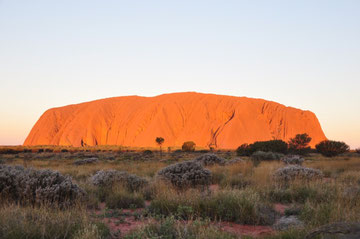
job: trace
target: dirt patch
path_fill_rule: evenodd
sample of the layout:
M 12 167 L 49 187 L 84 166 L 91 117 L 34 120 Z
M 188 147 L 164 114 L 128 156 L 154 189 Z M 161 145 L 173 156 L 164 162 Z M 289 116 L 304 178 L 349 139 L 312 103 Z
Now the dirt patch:
M 287 209 L 291 206 L 279 203 L 276 204 L 274 204 L 274 207 L 275 211 L 276 211 L 282 215 L 284 215 L 286 209 Z
M 224 231 L 238 235 L 253 236 L 258 236 L 269 235 L 275 233 L 275 231 L 269 226 L 257 226 L 243 225 L 230 222 L 223 222 L 219 223 L 220 228 Z

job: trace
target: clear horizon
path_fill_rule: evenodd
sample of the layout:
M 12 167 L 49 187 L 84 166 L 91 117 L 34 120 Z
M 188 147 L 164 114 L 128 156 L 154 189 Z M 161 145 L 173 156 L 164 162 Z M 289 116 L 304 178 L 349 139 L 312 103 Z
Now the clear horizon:
M 0 109 L 0 145 L 21 145 L 34 124 L 46 109 L 104 98 L 128 95 L 154 96 L 159 94 L 190 91 L 256 98 L 274 101 L 284 105 L 314 112 L 318 118 L 327 138 L 346 142 L 352 149 L 360 147 L 360 93 L 360 13 L 360 2 L 355 0 L 333 1 L 250 1 L 185 1 L 173 3 L 166 1 L 138 2 L 112 1 L 71 1 L 51 2 L 42 0 L 29 2 L 2 0 L 0 4 L 0 72 L 1 86 L 0 99 L 2 103 Z

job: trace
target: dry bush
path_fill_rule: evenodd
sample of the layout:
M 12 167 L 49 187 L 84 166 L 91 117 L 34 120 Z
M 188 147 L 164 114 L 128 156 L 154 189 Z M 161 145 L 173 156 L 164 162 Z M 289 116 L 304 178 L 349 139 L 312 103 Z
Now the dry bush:
M 75 165 L 79 165 L 90 164 L 97 163 L 99 161 L 98 158 L 94 157 L 90 158 L 75 160 L 73 164 Z
M 103 187 L 110 187 L 114 184 L 116 183 L 120 183 L 127 187 L 130 191 L 136 191 L 140 189 L 148 183 L 147 180 L 136 175 L 127 173 L 128 172 L 113 170 L 100 170 L 95 173 L 90 179 L 90 181 L 93 185 Z
M 251 159 L 254 161 L 265 161 L 280 160 L 284 155 L 280 153 L 269 152 L 257 151 L 251 155 Z
M 210 154 L 204 154 L 200 156 L 193 161 L 195 161 L 205 166 L 208 166 L 216 164 L 220 165 L 224 165 L 225 164 L 225 160 L 224 159 L 219 157 L 215 154 L 214 154 L 208 153 Z
M 0 165 L 0 190 L 2 198 L 8 200 L 24 204 L 38 205 L 41 204 L 55 204 L 61 207 L 67 206 L 73 204 L 76 200 L 80 199 L 84 196 L 84 192 L 82 189 L 72 182 L 71 178 L 63 175 L 56 171 L 48 170 L 42 170 L 28 169 L 21 166 L 16 166 Z
M 302 165 L 303 161 L 304 163 L 304 158 L 300 157 L 302 156 L 296 155 L 289 155 L 284 157 L 280 160 L 286 164 L 291 164 Z
M 177 163 L 164 168 L 159 171 L 158 174 L 161 178 L 171 182 L 174 185 L 178 187 L 184 187 L 202 185 L 209 185 L 211 182 L 211 172 L 207 169 L 203 168 L 203 166 L 196 162 L 192 161 L 184 161 L 186 162 Z
M 283 168 L 281 168 L 275 171 L 274 176 L 275 180 L 285 181 L 289 181 L 297 179 L 305 179 L 309 180 L 321 178 L 323 177 L 323 173 L 319 170 L 310 168 L 306 168 L 298 165 L 291 165 Z

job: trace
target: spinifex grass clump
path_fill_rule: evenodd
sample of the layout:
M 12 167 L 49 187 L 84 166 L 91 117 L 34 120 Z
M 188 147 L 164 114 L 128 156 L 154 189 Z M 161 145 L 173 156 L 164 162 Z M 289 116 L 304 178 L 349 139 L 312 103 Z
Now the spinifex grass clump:
M 29 206 L 23 207 L 11 204 L 9 205 L 4 205 L 0 207 L 0 239 L 38 239 L 52 239 L 56 238 L 71 239 L 105 239 L 110 238 L 110 231 L 103 223 L 94 221 L 89 217 L 87 212 L 82 209 L 76 207 L 69 210 L 62 210 L 46 207 L 33 207 Z
M 184 222 L 178 221 L 173 217 L 166 217 L 168 218 L 163 218 L 159 221 L 153 222 L 143 227 L 139 228 L 124 236 L 125 239 L 138 239 L 161 238 L 174 238 L 207 239 L 234 239 L 238 236 L 222 231 L 217 227 L 211 224 L 207 221 L 195 220 L 197 221 Z
M 194 160 L 195 161 L 200 163 L 205 166 L 214 165 L 214 164 L 223 165 L 225 164 L 225 160 L 222 158 L 221 158 L 214 154 L 208 153 L 210 154 L 206 154 L 202 155 Z
M 74 161 L 74 163 L 72 164 L 77 165 L 92 164 L 98 162 L 98 158 L 94 157 L 91 158 L 81 159 Z
M 261 202 L 259 194 L 249 190 L 239 191 L 241 190 L 222 190 L 209 194 L 205 194 L 199 190 L 193 189 L 186 191 L 177 191 L 169 189 L 157 192 L 149 207 L 149 211 L 153 214 L 167 216 L 174 215 L 183 219 L 206 218 L 213 220 L 229 221 L 243 224 L 256 225 L 272 225 L 275 221 L 277 214 L 272 208 Z
M 161 178 L 171 182 L 174 185 L 181 188 L 200 185 L 209 185 L 211 182 L 211 172 L 198 163 L 193 161 L 184 161 L 186 162 L 177 163 L 169 166 L 160 170 L 158 174 Z
M 318 179 L 323 177 L 323 173 L 319 170 L 310 168 L 306 168 L 298 165 L 291 165 L 280 169 L 276 170 L 274 174 L 274 178 L 277 180 L 285 181 L 289 181 L 297 179 L 305 179 L 307 180 Z
M 147 184 L 147 180 L 136 175 L 127 173 L 128 172 L 113 170 L 100 170 L 95 173 L 90 179 L 91 183 L 96 186 L 105 187 L 110 187 L 115 183 L 120 183 L 127 187 L 130 191 L 137 191 Z
M 60 207 L 68 206 L 74 203 L 77 199 L 81 199 L 84 195 L 84 191 L 75 184 L 74 184 L 69 176 L 65 176 L 56 171 L 48 170 L 42 170 L 28 169 L 21 166 L 16 166 L 0 165 L 0 190 L 2 199 L 15 202 L 22 204 L 40 205 L 43 204 L 55 204 Z
M 302 165 L 303 161 L 304 163 L 304 158 L 300 157 L 302 156 L 296 155 L 289 155 L 284 157 L 280 160 L 286 164 L 291 164 Z
M 131 208 L 139 208 L 144 207 L 145 201 L 143 197 L 140 193 L 134 192 L 130 192 L 125 188 L 119 186 L 117 187 L 113 187 L 110 193 L 106 196 L 105 201 L 107 207 L 113 209 L 117 209 L 124 208 L 122 209 Z

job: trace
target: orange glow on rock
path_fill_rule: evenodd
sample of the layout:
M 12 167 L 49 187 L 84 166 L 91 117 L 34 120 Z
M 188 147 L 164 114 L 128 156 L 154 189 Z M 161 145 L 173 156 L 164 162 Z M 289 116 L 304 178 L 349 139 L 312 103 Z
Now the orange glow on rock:
M 45 112 L 36 123 L 25 141 L 23 145 L 68 145 L 77 146 L 86 145 L 90 146 L 99 145 L 120 145 L 134 147 L 156 147 L 155 137 L 161 137 L 165 139 L 164 146 L 180 147 L 184 141 L 194 141 L 198 147 L 208 147 L 210 144 L 223 149 L 234 149 L 244 143 L 250 143 L 261 140 L 280 139 L 287 141 L 299 133 L 306 133 L 312 137 L 311 147 L 326 138 L 314 113 L 297 109 L 266 100 L 210 94 L 205 94 L 189 92 L 168 94 L 152 97 L 127 96 L 103 99 L 79 104 L 50 109 Z

